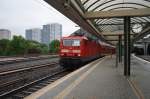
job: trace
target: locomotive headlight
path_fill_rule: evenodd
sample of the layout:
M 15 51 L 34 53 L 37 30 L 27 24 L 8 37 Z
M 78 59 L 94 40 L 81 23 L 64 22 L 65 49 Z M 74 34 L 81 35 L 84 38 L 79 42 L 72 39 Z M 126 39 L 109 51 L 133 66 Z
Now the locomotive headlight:
M 66 49 L 62 49 L 61 52 L 68 52 L 70 51 Z
M 80 53 L 80 50 L 74 50 L 71 52 L 76 53 Z

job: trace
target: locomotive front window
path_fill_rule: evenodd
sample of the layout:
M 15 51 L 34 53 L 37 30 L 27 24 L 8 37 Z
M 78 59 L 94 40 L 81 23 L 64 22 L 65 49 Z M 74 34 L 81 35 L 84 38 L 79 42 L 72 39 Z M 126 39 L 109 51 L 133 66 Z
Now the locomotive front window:
M 73 40 L 72 42 L 72 46 L 80 46 L 80 40 Z
M 71 46 L 72 45 L 72 41 L 70 40 L 63 40 L 63 45 L 66 46 Z
M 73 40 L 63 40 L 63 45 L 66 46 L 80 46 L 80 40 L 75 39 Z

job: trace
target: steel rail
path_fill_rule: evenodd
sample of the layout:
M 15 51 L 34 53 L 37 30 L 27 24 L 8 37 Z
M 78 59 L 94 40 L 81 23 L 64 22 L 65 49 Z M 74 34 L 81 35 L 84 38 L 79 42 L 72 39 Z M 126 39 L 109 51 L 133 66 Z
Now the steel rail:
M 38 68 L 45 67 L 47 66 L 59 64 L 59 62 L 51 62 L 53 63 L 42 64 L 31 67 L 27 67 L 18 69 L 10 70 L 5 72 L 1 72 L 0 75 L 1 76 L 2 76 L 14 73 L 25 71 Z
M 7 97 L 11 97 L 11 96 L 16 94 L 17 93 L 29 88 L 32 87 L 32 86 L 37 84 L 41 82 L 42 81 L 46 80 L 47 79 L 51 79 L 56 76 L 66 71 L 66 69 L 65 71 L 64 69 L 60 71 L 49 75 L 40 79 L 34 81 L 24 85 L 20 87 L 7 92 L 0 95 L 0 99 L 1 97 L 2 99 Z
M 0 65 L 10 64 L 22 62 L 32 61 L 37 60 L 41 60 L 51 58 L 57 58 L 59 56 L 50 56 L 52 57 L 48 56 L 46 57 L 32 57 L 21 59 L 8 60 L 4 61 L 0 61 Z

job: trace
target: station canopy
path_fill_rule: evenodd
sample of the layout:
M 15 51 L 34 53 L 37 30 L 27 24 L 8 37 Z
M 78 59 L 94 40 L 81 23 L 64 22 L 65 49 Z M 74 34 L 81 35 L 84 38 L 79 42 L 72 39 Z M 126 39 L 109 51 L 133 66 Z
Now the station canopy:
M 103 39 L 107 42 L 109 42 L 112 44 L 116 44 L 118 41 L 118 36 L 121 35 L 123 40 L 124 28 L 124 17 L 130 17 L 131 21 L 130 20 L 131 28 L 130 26 L 131 32 L 131 38 L 136 41 L 137 40 L 146 35 L 150 30 L 150 0 L 45 0 L 46 2 L 50 4 L 62 13 L 78 24 L 80 26 L 87 30 L 95 35 L 95 34 Z

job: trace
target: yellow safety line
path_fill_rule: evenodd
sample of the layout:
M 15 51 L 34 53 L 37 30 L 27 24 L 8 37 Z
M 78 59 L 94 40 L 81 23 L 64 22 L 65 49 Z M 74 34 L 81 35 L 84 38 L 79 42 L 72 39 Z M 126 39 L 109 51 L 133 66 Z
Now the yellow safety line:
M 138 98 L 139 99 L 145 99 L 143 94 L 139 87 L 138 86 L 134 81 L 129 79 L 128 77 L 127 80 L 129 83 L 129 84 L 131 87 L 133 91 Z
M 102 60 L 101 59 L 100 63 L 97 64 L 92 67 L 87 71 L 80 76 L 80 78 L 79 78 L 73 82 L 66 88 L 53 99 L 64 99 L 66 95 L 67 96 L 82 80 L 83 82 L 83 78 L 84 80 L 88 75 L 90 73 L 95 69 L 98 65 L 99 64 L 106 59 L 106 58 Z

